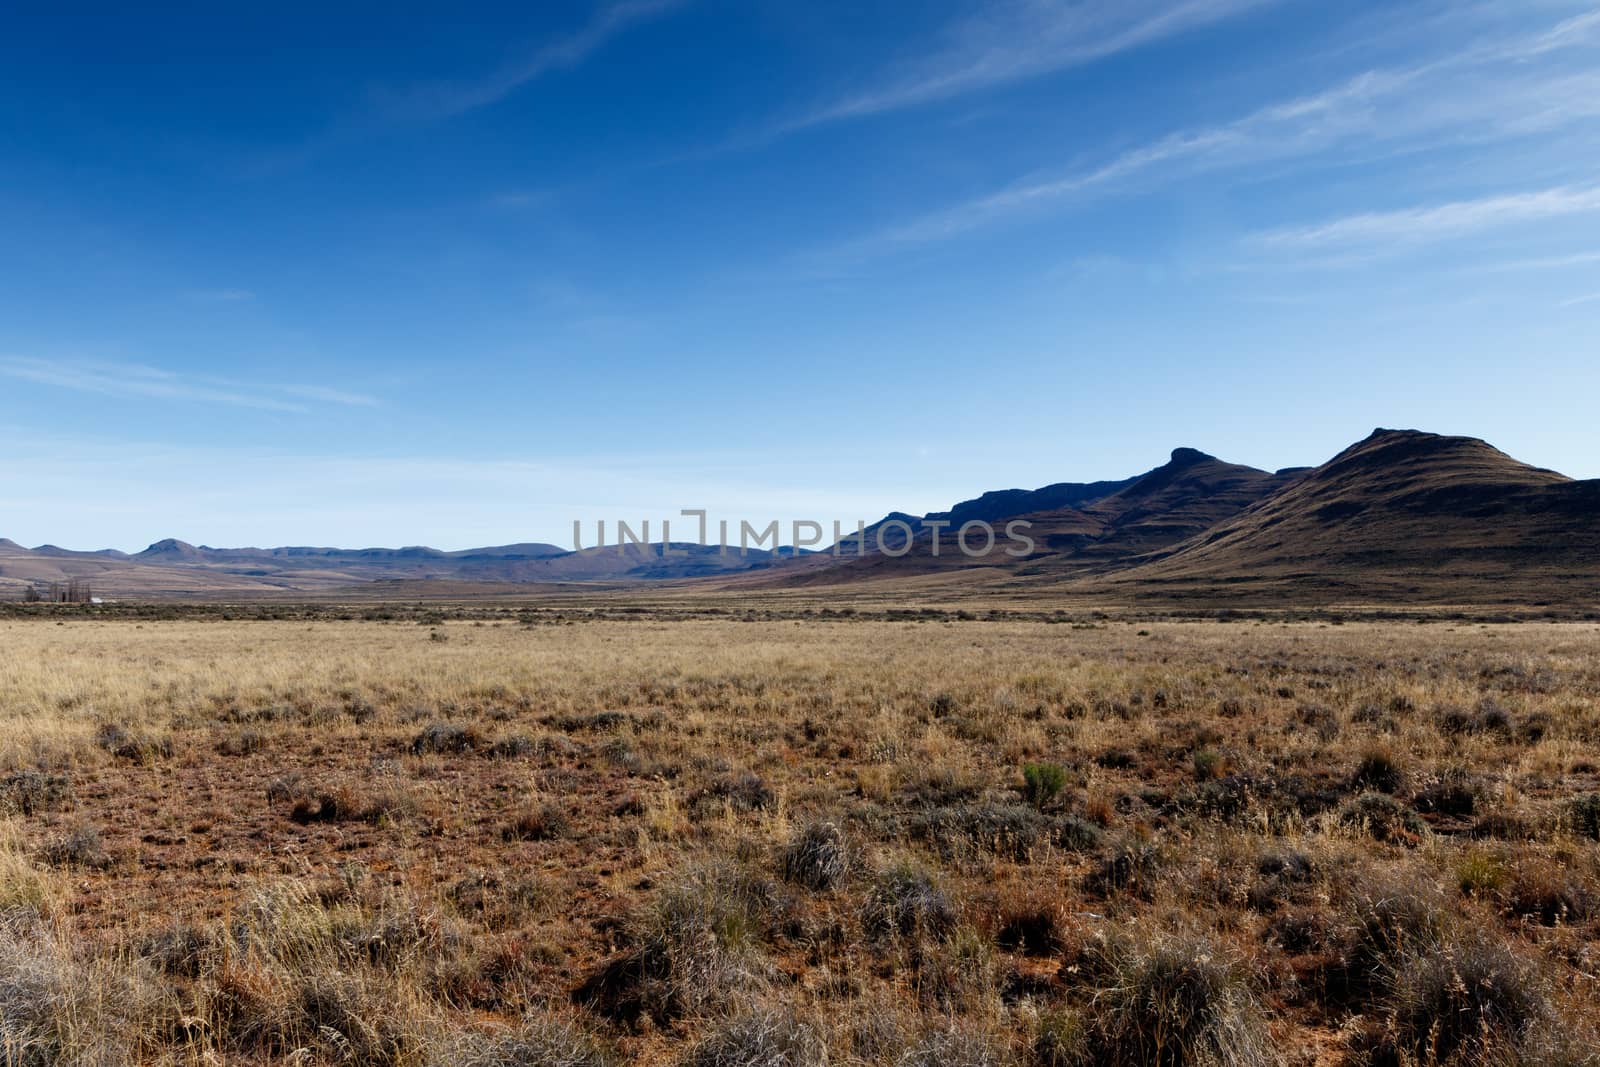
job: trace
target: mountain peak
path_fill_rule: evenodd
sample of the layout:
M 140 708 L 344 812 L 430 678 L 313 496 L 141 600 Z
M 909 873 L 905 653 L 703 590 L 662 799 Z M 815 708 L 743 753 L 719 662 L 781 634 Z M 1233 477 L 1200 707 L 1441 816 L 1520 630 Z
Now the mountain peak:
M 1186 466 L 1216 458 L 1200 450 L 1188 447 L 1179 447 L 1172 450 L 1170 462 L 1175 465 Z
M 150 545 L 138 555 L 146 557 L 153 556 L 173 556 L 192 557 L 198 554 L 198 550 L 193 545 L 174 538 L 166 538 Z

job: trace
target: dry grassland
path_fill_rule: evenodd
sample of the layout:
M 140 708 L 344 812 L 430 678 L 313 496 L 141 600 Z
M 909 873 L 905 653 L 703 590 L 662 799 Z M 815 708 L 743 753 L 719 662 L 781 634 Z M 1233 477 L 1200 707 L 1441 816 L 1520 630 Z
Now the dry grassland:
M 660 619 L 539 622 L 0 620 L 0 1064 L 269 1063 L 540 1065 L 946 1065 L 1595 1064 L 1600 992 L 1600 627 L 1590 624 L 1095 622 Z

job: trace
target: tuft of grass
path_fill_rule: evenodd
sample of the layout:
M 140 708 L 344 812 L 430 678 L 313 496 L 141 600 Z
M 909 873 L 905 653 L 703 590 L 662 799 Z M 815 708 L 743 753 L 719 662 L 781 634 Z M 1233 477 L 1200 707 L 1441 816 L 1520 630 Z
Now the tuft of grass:
M 906 863 L 889 868 L 879 875 L 869 893 L 863 909 L 862 922 L 868 935 L 876 939 L 894 938 L 939 940 L 948 935 L 956 926 L 958 915 L 953 902 L 930 874 L 922 869 Z
M 424 1067 L 613 1067 L 620 1061 L 576 1022 L 537 1011 L 525 1017 L 509 1032 L 456 1035 L 433 1043 Z
M 1015 1061 L 1007 1044 L 997 1036 L 985 1030 L 969 1026 L 944 1026 L 929 1031 L 913 1043 L 895 1062 L 897 1067 L 1006 1067 Z
M 1090 1038 L 1094 1063 L 1113 1067 L 1183 1067 L 1190 1064 L 1218 1067 L 1267 1067 L 1277 1061 L 1268 1040 L 1263 1009 L 1252 986 L 1245 963 L 1233 953 L 1198 935 L 1130 930 L 1110 939 L 1100 948 L 1097 968 L 1105 983 L 1094 999 L 1095 1028 Z
M 33 770 L 22 770 L 0 776 L 0 815 L 18 814 L 31 815 L 56 810 L 70 803 L 72 796 L 71 780 L 66 776 Z
M 452 723 L 434 722 L 423 728 L 414 738 L 411 744 L 411 751 L 415 754 L 458 754 L 473 751 L 479 747 L 482 739 L 475 728 Z
M 116 758 L 143 765 L 152 763 L 159 758 L 170 758 L 175 750 L 172 739 L 143 730 L 130 728 L 114 723 L 104 723 L 97 730 L 96 743 Z
M 1507 882 L 1507 869 L 1505 863 L 1495 854 L 1479 849 L 1473 849 L 1463 854 L 1456 863 L 1457 882 L 1463 894 L 1470 896 L 1497 897 Z
M 509 841 L 542 841 L 563 837 L 569 832 L 571 824 L 566 812 L 557 804 L 549 802 L 524 806 L 515 813 L 502 829 L 502 839 Z
M 1221 752 L 1211 749 L 1202 749 L 1194 752 L 1191 758 L 1194 777 L 1196 781 L 1205 782 L 1215 781 L 1223 776 L 1226 770 L 1226 759 Z
M 661 893 L 649 913 L 629 932 L 630 946 L 590 974 L 573 996 L 613 1021 L 631 1025 L 647 1018 L 660 1026 L 684 1017 L 725 1007 L 735 995 L 760 990 L 767 982 L 771 970 L 761 951 L 759 934 L 774 904 L 769 887 L 732 866 L 716 865 L 697 869 Z
M 53 866 L 81 868 L 91 870 L 105 870 L 114 865 L 115 860 L 105 845 L 99 830 L 91 824 L 83 823 L 49 843 L 43 850 L 43 858 Z
M 1573 799 L 1566 805 L 1565 822 L 1572 832 L 1592 840 L 1600 840 L 1600 793 L 1591 793 Z
M 1375 745 L 1364 751 L 1350 779 L 1351 788 L 1393 794 L 1403 788 L 1406 778 L 1399 756 L 1389 746 Z
M 834 822 L 821 821 L 808 824 L 782 849 L 779 866 L 784 878 L 814 891 L 827 891 L 837 888 L 849 874 L 853 863 L 853 854 L 844 831 Z
M 1555 1023 L 1547 982 L 1536 966 L 1512 952 L 1504 943 L 1487 937 L 1471 936 L 1406 956 L 1395 970 L 1381 1044 L 1399 1053 L 1404 1062 L 1467 1067 L 1480 1064 L 1526 1062 L 1519 1053 L 1534 1046 Z
M 772 1008 L 759 1008 L 736 1016 L 717 1025 L 691 1049 L 683 1061 L 685 1067 L 826 1067 L 828 1060 L 826 1040 L 821 1027 L 802 1021 L 791 1012 Z
M 1413 810 L 1391 796 L 1383 793 L 1368 792 L 1352 800 L 1341 809 L 1339 818 L 1342 824 L 1356 829 L 1381 842 L 1413 844 L 1426 832 L 1426 826 Z

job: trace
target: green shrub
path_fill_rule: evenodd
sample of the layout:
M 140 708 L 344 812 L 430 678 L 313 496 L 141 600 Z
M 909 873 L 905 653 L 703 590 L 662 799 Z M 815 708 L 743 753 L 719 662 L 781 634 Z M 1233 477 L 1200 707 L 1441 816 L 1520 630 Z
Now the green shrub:
M 1068 778 L 1066 769 L 1055 763 L 1027 763 L 1022 770 L 1024 781 L 1024 797 L 1037 808 L 1042 809 L 1057 797 L 1065 788 Z

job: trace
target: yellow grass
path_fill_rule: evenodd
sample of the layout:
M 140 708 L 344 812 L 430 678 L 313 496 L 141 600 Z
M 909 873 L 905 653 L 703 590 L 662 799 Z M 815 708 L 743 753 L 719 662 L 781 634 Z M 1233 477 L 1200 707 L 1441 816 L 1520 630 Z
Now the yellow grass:
M 22 941 L 62 984 L 53 1002 L 83 1004 L 70 1045 L 107 1061 L 497 1062 L 484 1047 L 514 1028 L 531 1042 L 587 1041 L 630 1062 L 675 1063 L 733 1041 L 820 1042 L 834 1063 L 960 1062 L 955 1046 L 988 1049 L 977 1062 L 1104 1062 L 1139 1033 L 1113 1027 L 1093 1007 L 1187 959 L 1221 1021 L 1192 1041 L 1231 1048 L 1229 1064 L 1353 1062 L 1378 1039 L 1410 1040 L 1385 968 L 1426 976 L 1438 953 L 1506 945 L 1560 1031 L 1588 1034 L 1600 941 L 1600 863 L 1572 805 L 1600 788 L 1600 627 L 1580 623 L 1244 622 L 665 618 L 544 617 L 534 626 L 488 611 L 484 620 L 141 621 L 74 616 L 0 620 L 0 914 L 32 916 L 49 931 Z M 1432 934 L 1350 976 L 1318 944 L 1359 952 L 1361 895 L 1378 883 L 1403 885 L 1438 916 Z M 790 849 L 817 825 L 836 827 L 850 854 L 821 889 L 794 880 Z M 1061 765 L 1066 788 L 1034 812 L 1021 796 L 1023 765 Z M 107 983 L 136 983 L 140 1019 L 108 1024 Z M 1393 764 L 1401 784 L 1373 789 L 1354 778 L 1366 756 Z M 678 962 L 643 986 L 622 964 L 641 951 Z M 881 916 L 894 900 L 934 909 L 887 934 Z M 643 1015 L 593 992 L 601 978 L 644 1000 Z M 1273 866 L 1291 852 L 1309 865 L 1302 875 Z M 1302 921 L 1321 931 L 1304 947 L 1291 938 Z M 1471 811 L 1442 786 L 1469 785 Z M 27 1040 L 49 1043 L 43 1016 Z

